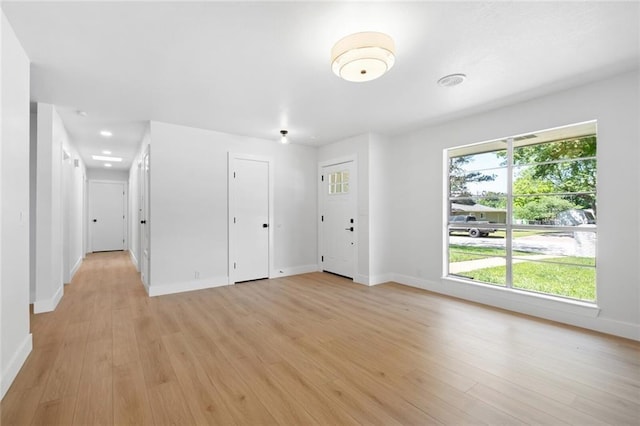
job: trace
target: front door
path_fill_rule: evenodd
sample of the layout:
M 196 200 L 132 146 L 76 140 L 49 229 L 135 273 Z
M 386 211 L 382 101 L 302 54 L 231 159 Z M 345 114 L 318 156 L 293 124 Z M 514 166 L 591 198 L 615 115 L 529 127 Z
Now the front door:
M 125 182 L 112 182 L 90 181 L 90 217 L 91 239 L 91 251 L 95 252 L 104 251 L 124 250 L 125 246 Z
M 322 270 L 351 278 L 355 275 L 355 234 L 357 225 L 355 216 L 356 208 L 354 193 L 354 173 L 353 160 L 342 163 L 322 167 L 321 176 L 322 206 L 321 221 L 322 239 L 321 258 Z
M 270 224 L 269 217 L 269 161 L 230 156 L 229 196 L 230 240 L 229 248 L 230 262 L 230 283 L 269 278 L 269 241 L 270 235 L 269 228 Z

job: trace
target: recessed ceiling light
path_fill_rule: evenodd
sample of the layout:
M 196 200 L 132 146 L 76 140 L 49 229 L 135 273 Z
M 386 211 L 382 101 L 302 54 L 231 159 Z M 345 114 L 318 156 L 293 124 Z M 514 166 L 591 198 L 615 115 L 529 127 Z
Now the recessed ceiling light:
M 104 166 L 105 167 L 109 168 L 112 167 L 112 164 L 108 163 L 105 163 Z
M 466 80 L 466 75 L 464 74 L 458 73 L 456 74 L 452 74 L 445 76 L 441 78 L 437 81 L 437 84 L 443 87 L 452 87 L 458 85 L 462 83 Z
M 84 117 L 86 117 L 88 115 L 86 111 L 81 110 L 77 110 L 76 112 L 79 116 Z
M 112 136 L 112 132 L 107 130 L 101 130 L 100 133 L 101 136 L 106 137 L 110 137 Z
M 112 152 L 108 150 L 102 150 L 101 153 L 107 155 L 113 154 L 112 153 Z
M 112 157 L 106 156 L 92 155 L 92 159 L 95 160 L 102 161 L 121 162 L 123 159 L 120 157 Z

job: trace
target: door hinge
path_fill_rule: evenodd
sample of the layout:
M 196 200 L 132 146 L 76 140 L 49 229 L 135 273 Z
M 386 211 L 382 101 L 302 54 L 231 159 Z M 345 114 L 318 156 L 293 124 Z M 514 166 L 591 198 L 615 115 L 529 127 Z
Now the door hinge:
M 321 262 L 325 261 L 324 260 L 324 256 L 321 256 Z
M 233 178 L 236 178 L 236 172 L 233 172 Z
M 324 217 L 322 214 L 321 219 L 322 223 L 324 221 Z
M 324 181 L 324 175 L 321 175 L 321 181 Z
M 235 225 L 236 221 L 236 217 L 234 217 L 233 222 Z
M 234 269 L 236 269 L 236 262 L 234 262 Z

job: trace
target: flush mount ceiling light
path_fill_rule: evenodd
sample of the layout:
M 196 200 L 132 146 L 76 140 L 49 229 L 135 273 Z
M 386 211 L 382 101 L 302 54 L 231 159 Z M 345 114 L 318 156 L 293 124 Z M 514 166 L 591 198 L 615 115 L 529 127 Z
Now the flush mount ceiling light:
M 104 166 L 105 167 L 109 168 L 112 167 L 112 164 L 108 163 L 105 163 Z
M 92 159 L 95 160 L 101 161 L 120 162 L 123 160 L 121 157 L 112 157 L 106 156 L 92 155 Z
M 395 48 L 394 41 L 387 34 L 376 32 L 360 32 L 344 37 L 335 44 L 331 53 L 332 70 L 338 76 L 348 81 L 355 82 L 364 82 L 373 80 L 382 76 L 395 64 Z
M 102 150 L 101 153 L 107 155 L 111 155 L 112 153 L 111 151 L 107 150 Z
M 456 74 L 451 74 L 443 77 L 438 80 L 437 84 L 443 87 L 452 87 L 461 84 L 467 79 L 465 74 L 458 73 Z
M 76 111 L 77 115 L 78 115 L 82 117 L 87 117 L 88 113 L 82 110 L 78 110 Z
M 101 130 L 100 133 L 101 136 L 106 137 L 110 137 L 112 136 L 112 132 L 107 130 Z
M 280 141 L 282 144 L 286 144 L 289 142 L 287 137 L 288 131 L 286 130 L 281 130 L 280 132 L 281 136 Z

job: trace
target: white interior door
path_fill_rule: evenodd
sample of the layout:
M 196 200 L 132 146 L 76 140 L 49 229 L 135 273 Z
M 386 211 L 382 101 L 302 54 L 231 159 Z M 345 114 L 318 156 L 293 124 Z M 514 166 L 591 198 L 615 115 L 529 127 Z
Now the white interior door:
M 144 284 L 149 286 L 150 245 L 149 196 L 150 162 L 149 155 L 149 148 L 147 147 L 142 161 L 140 182 L 141 186 L 140 195 L 141 193 L 140 206 L 140 222 L 139 226 L 141 261 L 141 278 Z
M 230 260 L 230 279 L 231 283 L 269 278 L 270 224 L 270 213 L 269 204 L 270 184 L 269 161 L 264 161 L 230 156 L 229 206 L 230 210 L 229 220 L 230 232 L 229 250 Z
M 322 241 L 321 254 L 321 262 L 323 271 L 330 272 L 351 278 L 355 276 L 355 258 L 356 206 L 354 193 L 355 183 L 355 178 L 353 161 L 322 167 L 321 176 L 322 205 L 321 222 Z
M 112 182 L 90 181 L 90 210 L 91 246 L 93 252 L 104 251 L 124 250 L 125 244 L 125 230 L 126 222 L 125 217 L 126 213 L 125 208 L 125 182 Z

